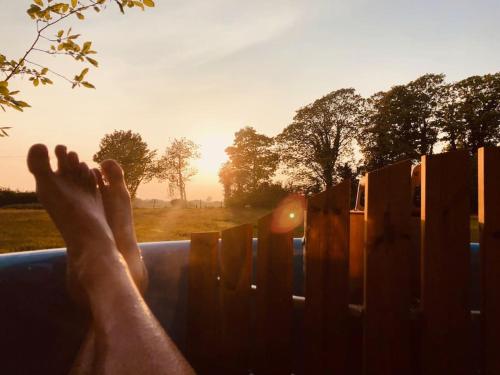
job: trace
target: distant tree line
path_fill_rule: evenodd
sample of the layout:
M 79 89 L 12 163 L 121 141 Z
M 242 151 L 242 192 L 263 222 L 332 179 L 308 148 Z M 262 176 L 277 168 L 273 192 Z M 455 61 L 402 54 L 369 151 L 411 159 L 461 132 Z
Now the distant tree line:
M 39 203 L 35 192 L 28 192 L 8 189 L 6 188 L 0 188 L 0 207 L 22 205 L 30 205 L 35 206 Z
M 235 134 L 234 144 L 225 150 L 230 160 L 222 166 L 219 175 L 220 181 L 224 188 L 225 203 L 230 206 L 272 206 L 287 192 L 301 192 L 307 194 L 321 191 L 348 177 L 355 181 L 358 175 L 405 159 L 419 161 L 421 155 L 428 155 L 442 151 L 465 149 L 474 157 L 479 147 L 500 145 L 500 73 L 469 77 L 458 82 L 446 83 L 444 74 L 426 74 L 406 84 L 394 86 L 387 91 L 378 92 L 367 98 L 362 97 L 352 88 L 345 88 L 334 91 L 297 110 L 292 122 L 275 137 L 260 134 L 250 127 L 243 128 Z M 276 182 L 284 177 L 286 182 Z

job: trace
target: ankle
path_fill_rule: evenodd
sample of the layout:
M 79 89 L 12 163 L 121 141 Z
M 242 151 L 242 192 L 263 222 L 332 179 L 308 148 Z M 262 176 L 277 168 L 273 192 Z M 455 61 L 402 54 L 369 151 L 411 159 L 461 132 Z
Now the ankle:
M 91 251 L 84 249 L 74 268 L 77 270 L 79 279 L 89 296 L 97 289 L 107 288 L 113 280 L 121 276 L 127 272 L 127 266 L 123 258 L 114 245 L 110 251 Z

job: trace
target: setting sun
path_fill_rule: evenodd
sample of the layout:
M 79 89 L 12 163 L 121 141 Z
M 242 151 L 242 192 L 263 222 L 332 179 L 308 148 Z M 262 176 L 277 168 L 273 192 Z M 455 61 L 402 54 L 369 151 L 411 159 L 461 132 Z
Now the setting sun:
M 221 166 L 228 158 L 224 150 L 231 144 L 231 138 L 226 135 L 208 135 L 199 140 L 200 152 L 200 158 L 194 162 L 199 174 L 202 175 L 216 177 Z

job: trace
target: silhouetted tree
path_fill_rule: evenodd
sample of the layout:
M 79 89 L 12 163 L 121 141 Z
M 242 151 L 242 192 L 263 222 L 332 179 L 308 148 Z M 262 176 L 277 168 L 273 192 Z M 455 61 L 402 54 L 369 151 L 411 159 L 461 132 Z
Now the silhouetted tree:
M 452 121 L 444 124 L 443 131 L 447 140 L 451 141 L 455 138 L 456 148 L 465 148 L 473 155 L 477 152 L 478 148 L 485 146 L 495 146 L 500 144 L 500 73 L 481 76 L 473 76 L 458 82 L 453 85 L 455 100 L 451 117 Z M 456 131 L 455 135 L 452 131 Z
M 158 177 L 169 181 L 169 190 L 171 195 L 175 195 L 175 191 L 179 192 L 180 199 L 183 201 L 187 201 L 186 189 L 186 184 L 198 171 L 191 165 L 192 160 L 200 157 L 199 150 L 198 152 L 199 146 L 192 141 L 183 137 L 179 139 L 174 139 L 166 149 L 164 156 L 161 159 L 159 163 L 159 172 Z
M 155 160 L 156 151 L 151 151 L 140 135 L 131 131 L 126 131 L 120 130 L 106 135 L 101 139 L 99 151 L 93 156 L 93 160 L 99 163 L 107 159 L 113 159 L 119 162 L 123 169 L 127 187 L 133 199 L 136 195 L 137 190 L 141 182 L 148 182 L 158 174 L 158 166 Z
M 316 192 L 324 188 L 329 187 L 339 180 L 338 166 L 352 161 L 355 142 L 361 128 L 360 124 L 363 120 L 365 100 L 351 88 L 334 91 L 297 111 L 292 124 L 288 125 L 276 138 L 279 147 L 280 159 L 285 167 L 285 173 L 289 175 L 291 184 L 305 192 Z
M 367 111 L 363 129 L 359 141 L 364 157 L 367 169 L 379 168 L 390 163 L 405 159 L 419 160 L 421 155 L 428 155 L 434 153 L 434 147 L 438 140 L 439 129 L 441 122 L 438 115 L 444 90 L 444 74 L 426 74 L 405 85 L 394 86 L 387 92 L 380 92 L 372 96 L 368 101 L 369 107 Z
M 224 188 L 225 201 L 228 206 L 235 205 L 264 205 L 256 197 L 259 195 L 272 195 L 279 189 L 276 184 L 272 184 L 272 178 L 278 166 L 279 157 L 273 149 L 274 142 L 273 138 L 257 133 L 255 129 L 251 127 L 246 127 L 235 133 L 235 137 L 232 146 L 226 148 L 226 152 L 229 157 L 229 161 L 222 166 L 219 172 L 219 179 Z

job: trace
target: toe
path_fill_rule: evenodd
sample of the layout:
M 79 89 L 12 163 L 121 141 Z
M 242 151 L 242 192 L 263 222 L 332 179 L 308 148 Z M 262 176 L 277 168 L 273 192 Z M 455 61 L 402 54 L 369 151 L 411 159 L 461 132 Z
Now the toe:
M 97 183 L 98 186 L 101 191 L 105 188 L 103 177 L 99 169 L 95 168 L 93 168 L 92 171 L 96 179 Z
M 90 170 L 88 166 L 85 162 L 80 162 L 78 168 L 78 172 L 79 178 L 82 184 L 86 187 L 88 186 L 90 178 Z
M 62 145 L 57 145 L 55 149 L 55 153 L 58 161 L 58 171 L 63 174 L 68 172 L 69 168 L 67 154 L 67 150 L 66 146 Z
M 77 153 L 72 151 L 71 151 L 67 154 L 67 158 L 68 166 L 69 171 L 77 171 L 79 167 L 79 158 Z
M 48 151 L 46 146 L 42 144 L 35 144 L 29 149 L 27 161 L 30 172 L 36 176 L 41 176 L 51 174 L 52 170 L 50 166 L 49 157 Z
M 102 162 L 101 165 L 102 171 L 104 175 L 110 186 L 110 187 L 119 186 L 125 185 L 124 176 L 123 170 L 119 164 L 115 160 L 109 159 Z

